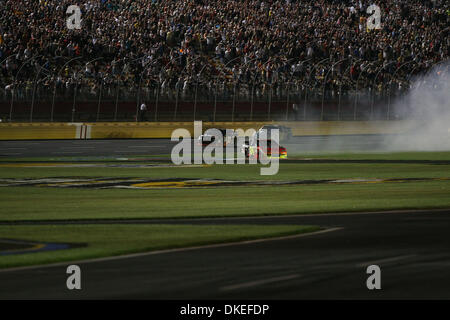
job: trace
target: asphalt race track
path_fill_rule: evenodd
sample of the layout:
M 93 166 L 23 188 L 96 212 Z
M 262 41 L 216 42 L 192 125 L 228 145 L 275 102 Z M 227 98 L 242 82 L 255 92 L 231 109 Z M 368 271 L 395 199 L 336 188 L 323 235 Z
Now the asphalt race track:
M 153 155 L 170 154 L 174 144 L 170 140 L 164 139 L 120 140 L 50 140 L 28 141 L 0 141 L 0 158 L 15 157 L 73 157 L 96 156 L 121 157 L 133 155 Z
M 21 222 L 45 224 L 84 223 L 149 223 L 222 224 L 284 224 L 317 225 L 323 227 L 324 231 L 312 234 L 275 240 L 270 240 L 150 253 L 86 262 L 76 262 L 82 269 L 82 290 L 69 291 L 66 287 L 66 269 L 69 263 L 47 266 L 0 271 L 0 299 L 77 299 L 81 298 L 92 299 L 260 299 L 424 299 L 450 299 L 450 210 L 324 214 L 293 216 L 178 220 L 63 221 Z M 130 155 L 156 155 L 169 154 L 173 144 L 167 140 L 94 140 L 80 141 L 0 141 L 0 157 L 46 157 L 59 156 L 80 157 L 99 156 L 120 157 Z M 295 138 L 294 146 L 310 152 L 326 149 L 331 150 L 365 151 L 376 150 L 385 138 L 381 136 L 347 136 L 343 137 L 311 137 Z M 373 263 L 381 267 L 381 290 L 368 290 L 366 286 L 367 275 L 366 268 Z
M 132 155 L 157 155 L 170 154 L 173 146 L 178 142 L 172 142 L 168 139 L 139 139 L 127 140 L 116 139 L 112 140 L 56 140 L 22 141 L 0 141 L 0 158 L 15 157 L 56 157 L 61 156 L 72 157 L 95 156 L 124 157 Z M 288 143 L 281 143 L 287 148 L 288 152 L 305 152 L 334 151 L 374 151 L 378 150 L 382 147 L 388 136 L 384 135 L 350 135 L 346 136 L 321 136 L 295 137 Z
M 430 211 L 344 214 L 337 214 L 252 218 L 240 218 L 164 221 L 143 221 L 139 223 L 175 223 L 294 224 L 307 224 L 318 225 L 328 228 L 328 232 L 279 240 L 172 251 L 94 262 L 77 262 L 82 271 L 82 290 L 69 291 L 66 287 L 66 264 L 13 271 L 0 271 L 0 299 L 43 299 L 52 298 L 75 299 L 81 298 L 170 299 L 359 299 L 450 298 L 450 234 L 447 229 L 450 224 L 450 210 Z M 381 268 L 381 290 L 368 290 L 366 286 L 366 268 L 374 263 Z

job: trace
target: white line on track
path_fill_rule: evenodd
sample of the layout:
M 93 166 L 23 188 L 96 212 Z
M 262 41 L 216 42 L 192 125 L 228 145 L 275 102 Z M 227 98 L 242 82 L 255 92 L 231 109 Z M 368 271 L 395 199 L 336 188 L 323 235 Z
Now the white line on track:
M 111 142 L 107 141 L 98 141 L 92 140 L 89 140 L 85 141 L 76 141 L 70 142 L 75 145 L 80 144 L 108 144 Z
M 17 267 L 5 269 L 0 269 L 0 273 L 37 269 L 56 267 L 65 266 L 73 264 L 84 264 L 118 260 L 143 257 L 147 256 L 171 253 L 184 252 L 196 250 L 218 248 L 225 247 L 238 246 L 272 241 L 287 240 L 308 237 L 340 230 L 344 228 L 336 227 L 338 228 L 331 228 L 314 232 L 280 237 L 260 239 L 225 243 L 209 245 L 189 247 L 185 248 L 170 249 L 131 254 L 109 257 L 75 261 L 71 261 L 42 265 L 22 267 Z
M 136 146 L 126 146 L 129 148 L 161 148 L 166 146 L 146 146 L 148 145 L 144 146 L 140 145 L 138 146 L 134 145 Z
M 16 144 L 24 145 L 28 145 L 28 144 L 32 145 L 36 144 L 40 144 L 42 142 L 23 142 L 19 140 L 14 140 L 12 141 L 1 141 L 1 144 L 11 144 L 18 145 Z
M 392 257 L 388 258 L 382 259 L 366 262 L 360 263 L 355 266 L 360 267 L 366 267 L 370 265 L 379 265 L 388 264 L 400 261 L 409 259 L 417 256 L 415 255 L 405 255 L 403 256 Z
M 291 275 L 283 276 L 264 279 L 254 281 L 246 282 L 238 284 L 226 286 L 220 288 L 220 291 L 230 291 L 234 290 L 259 286 L 271 283 L 285 281 L 295 279 L 300 277 L 300 275 L 298 274 L 293 274 Z
M 145 152 L 145 150 L 115 150 L 114 153 L 119 154 L 132 154 L 138 152 L 138 153 L 141 152 Z
M 51 154 L 79 154 L 83 152 L 71 151 L 59 151 L 57 152 L 51 152 Z
M 97 147 L 89 146 L 70 146 L 66 147 L 61 147 L 61 149 L 94 149 Z

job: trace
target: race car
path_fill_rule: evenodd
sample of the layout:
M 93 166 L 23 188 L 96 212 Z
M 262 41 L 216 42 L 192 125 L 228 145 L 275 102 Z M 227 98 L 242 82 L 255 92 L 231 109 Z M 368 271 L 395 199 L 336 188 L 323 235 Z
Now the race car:
M 271 154 L 273 149 L 278 147 L 278 159 L 287 159 L 287 152 L 285 147 L 279 145 L 274 141 L 269 139 L 265 140 L 259 139 L 253 139 L 248 143 L 244 143 L 241 150 L 244 154 L 246 159 L 260 159 L 260 157 L 264 157 L 271 158 L 275 156 Z
M 267 134 L 264 138 L 271 139 L 271 130 L 274 129 L 278 129 L 279 131 L 279 141 L 281 142 L 285 142 L 289 141 L 292 137 L 292 132 L 291 128 L 281 125 L 269 124 L 271 125 L 265 125 L 260 128 L 254 135 L 253 138 L 256 139 L 261 137 L 262 135 L 261 133 L 265 130 Z
M 205 147 L 209 145 L 214 145 L 218 146 L 223 145 L 221 146 L 225 147 L 233 142 L 236 143 L 236 134 L 233 129 L 228 131 L 232 131 L 231 135 L 227 135 L 227 130 L 225 129 L 216 129 L 221 132 L 222 136 L 221 138 L 216 141 L 216 137 L 212 135 L 208 134 L 204 134 L 199 136 L 197 142 L 201 146 Z

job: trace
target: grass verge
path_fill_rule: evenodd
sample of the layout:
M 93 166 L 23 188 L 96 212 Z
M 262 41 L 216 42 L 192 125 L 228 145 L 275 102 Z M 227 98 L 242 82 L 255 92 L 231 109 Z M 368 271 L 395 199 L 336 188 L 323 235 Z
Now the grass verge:
M 133 190 L 104 189 L 98 190 L 25 187 L 10 187 L 1 189 L 0 210 L 0 221 L 29 220 L 107 219 L 170 218 L 235 216 L 266 215 L 354 211 L 367 211 L 401 209 L 438 208 L 450 208 L 450 181 L 429 181 L 427 182 L 347 184 L 302 185 L 296 186 L 232 187 L 201 189 L 185 189 Z
M 272 226 L 262 225 L 206 225 L 200 226 L 192 225 L 99 225 L 85 225 L 31 226 L 0 226 L 0 233 L 2 238 L 61 243 L 80 243 L 87 244 L 86 247 L 22 254 L 0 256 L 0 268 L 46 264 L 50 263 L 88 259 L 164 249 L 197 246 L 202 245 L 240 241 L 300 234 L 320 230 L 314 226 L 276 225 Z

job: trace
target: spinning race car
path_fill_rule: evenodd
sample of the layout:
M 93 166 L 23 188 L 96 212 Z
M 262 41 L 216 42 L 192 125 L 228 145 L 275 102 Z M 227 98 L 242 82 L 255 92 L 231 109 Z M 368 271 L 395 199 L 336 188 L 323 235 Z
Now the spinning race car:
M 274 141 L 269 139 L 265 140 L 253 139 L 250 143 L 246 143 L 243 145 L 241 150 L 244 154 L 246 159 L 259 159 L 262 157 L 271 158 L 276 156 L 272 154 L 272 150 L 277 150 L 274 148 L 278 148 L 278 153 L 277 158 L 282 159 L 287 159 L 287 152 L 285 147 L 279 145 Z
M 198 137 L 197 143 L 202 146 L 205 147 L 209 145 L 216 146 L 221 146 L 225 147 L 233 142 L 236 143 L 236 134 L 233 130 L 228 130 L 228 136 L 227 134 L 227 130 L 225 129 L 216 129 L 221 132 L 221 138 L 218 139 L 214 136 L 206 133 Z M 230 134 L 231 131 L 231 136 Z
M 265 132 L 267 133 L 266 139 L 271 139 L 270 135 L 273 129 L 274 130 L 278 130 L 279 134 L 279 141 L 282 142 L 287 142 L 291 140 L 292 136 L 292 129 L 283 125 L 272 124 L 268 124 L 263 126 L 254 134 L 253 139 L 260 138 L 264 131 Z

